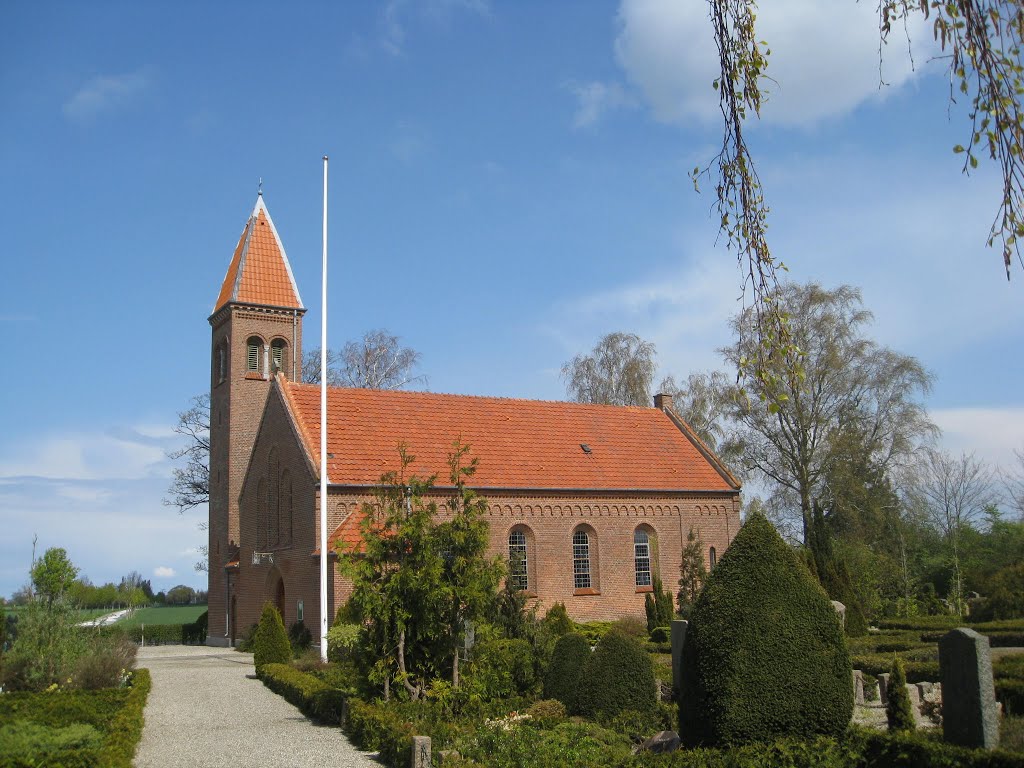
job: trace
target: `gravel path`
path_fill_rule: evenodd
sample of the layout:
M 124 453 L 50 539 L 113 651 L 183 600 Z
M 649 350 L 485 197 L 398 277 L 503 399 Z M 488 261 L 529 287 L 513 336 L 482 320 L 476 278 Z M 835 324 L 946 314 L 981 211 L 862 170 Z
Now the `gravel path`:
M 144 713 L 145 725 L 135 762 L 136 768 L 193 768 L 221 766 L 265 768 L 284 766 L 296 768 L 381 768 L 370 753 L 357 751 L 338 728 L 314 725 L 296 708 L 249 676 L 254 673 L 251 654 L 242 654 L 230 649 L 195 646 L 157 646 L 138 650 L 138 666 L 150 669 L 153 683 Z

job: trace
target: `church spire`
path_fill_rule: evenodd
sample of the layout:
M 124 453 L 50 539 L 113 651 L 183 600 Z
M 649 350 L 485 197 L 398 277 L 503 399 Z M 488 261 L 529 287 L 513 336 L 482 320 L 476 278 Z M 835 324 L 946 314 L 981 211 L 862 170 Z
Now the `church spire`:
M 268 211 L 260 188 L 255 206 L 246 224 L 229 266 L 214 308 L 214 314 L 228 303 L 248 304 L 293 309 L 304 309 L 285 250 Z

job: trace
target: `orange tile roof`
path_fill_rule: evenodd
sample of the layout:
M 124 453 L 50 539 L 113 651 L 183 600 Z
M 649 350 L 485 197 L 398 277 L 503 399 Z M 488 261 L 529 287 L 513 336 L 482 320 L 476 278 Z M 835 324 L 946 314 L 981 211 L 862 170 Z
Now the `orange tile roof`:
M 447 457 L 456 438 L 471 446 L 471 455 L 480 459 L 477 472 L 468 483 L 476 488 L 680 491 L 684 490 L 727 491 L 736 489 L 664 412 L 656 408 L 622 407 L 398 391 L 334 388 L 328 389 L 328 479 L 336 485 L 374 485 L 385 471 L 399 469 L 398 445 L 403 442 L 416 459 L 408 471 L 422 478 L 436 473 L 438 485 L 449 485 Z M 280 380 L 313 463 L 319 467 L 320 415 L 320 388 Z
M 303 305 L 284 249 L 265 204 L 261 193 L 247 222 L 230 263 L 214 308 L 214 313 L 229 302 L 302 309 Z

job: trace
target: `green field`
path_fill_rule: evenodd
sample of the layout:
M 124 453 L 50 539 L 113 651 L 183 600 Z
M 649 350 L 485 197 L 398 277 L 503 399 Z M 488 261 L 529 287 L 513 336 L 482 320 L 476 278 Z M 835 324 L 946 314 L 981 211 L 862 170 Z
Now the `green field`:
M 195 622 L 201 614 L 207 610 L 207 605 L 192 605 L 188 606 L 177 606 L 142 608 L 138 609 L 132 614 L 119 621 L 116 626 L 130 626 L 142 624 L 151 626 L 156 625 L 189 624 Z

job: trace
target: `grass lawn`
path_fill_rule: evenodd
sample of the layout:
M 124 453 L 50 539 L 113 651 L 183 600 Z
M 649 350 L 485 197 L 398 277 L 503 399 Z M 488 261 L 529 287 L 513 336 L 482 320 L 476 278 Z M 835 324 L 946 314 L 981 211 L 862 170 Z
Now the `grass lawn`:
M 117 622 L 117 626 L 130 626 L 142 624 L 151 625 L 186 624 L 195 622 L 201 614 L 207 610 L 207 605 L 191 605 L 185 606 L 150 607 L 137 609 L 133 614 Z

